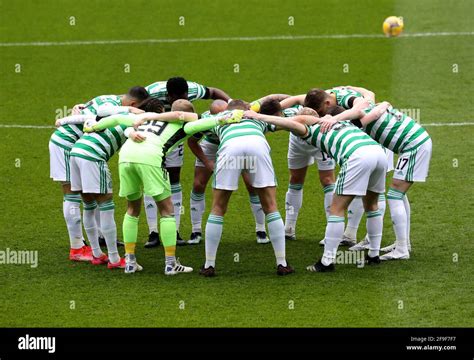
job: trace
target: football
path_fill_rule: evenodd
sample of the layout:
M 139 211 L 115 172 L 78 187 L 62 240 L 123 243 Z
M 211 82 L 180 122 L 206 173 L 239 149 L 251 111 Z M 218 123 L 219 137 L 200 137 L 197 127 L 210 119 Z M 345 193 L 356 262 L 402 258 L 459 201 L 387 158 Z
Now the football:
M 403 32 L 404 26 L 403 17 L 391 16 L 390 17 L 386 18 L 384 22 L 383 23 L 383 31 L 387 37 L 394 37 L 398 36 Z

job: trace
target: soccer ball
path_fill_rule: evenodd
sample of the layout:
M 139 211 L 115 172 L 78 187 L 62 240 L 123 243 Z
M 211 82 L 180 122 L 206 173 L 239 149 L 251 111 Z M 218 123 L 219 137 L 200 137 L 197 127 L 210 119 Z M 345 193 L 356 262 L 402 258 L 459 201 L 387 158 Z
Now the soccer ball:
M 84 132 L 92 132 L 94 131 L 93 126 L 97 124 L 97 122 L 95 118 L 88 118 L 84 123 L 83 128 Z
M 391 16 L 387 18 L 386 18 L 384 22 L 383 23 L 383 31 L 387 37 L 394 37 L 398 36 L 402 33 L 404 26 L 403 19 L 404 18 L 395 16 Z

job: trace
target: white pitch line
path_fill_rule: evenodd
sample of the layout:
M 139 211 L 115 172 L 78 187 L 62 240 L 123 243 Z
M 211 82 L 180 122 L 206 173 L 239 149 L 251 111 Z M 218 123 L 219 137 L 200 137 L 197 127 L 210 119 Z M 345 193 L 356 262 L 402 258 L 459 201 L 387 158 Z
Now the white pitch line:
M 328 39 L 348 39 L 357 38 L 361 39 L 376 38 L 385 38 L 384 34 L 320 34 L 318 35 L 295 35 L 259 36 L 235 37 L 219 37 L 197 38 L 175 38 L 153 39 L 133 39 L 111 40 L 85 40 L 63 41 L 37 42 L 1 42 L 0 47 L 20 47 L 37 46 L 41 47 L 50 46 L 66 46 L 89 45 L 112 45 L 133 44 L 178 43 L 207 42 L 245 41 L 293 40 L 305 40 Z M 427 32 L 423 33 L 405 33 L 398 38 L 440 37 L 451 36 L 473 36 L 474 32 Z
M 420 125 L 424 127 L 451 127 L 468 126 L 472 126 L 474 125 L 474 121 L 470 122 L 464 122 L 432 123 L 427 123 L 425 124 L 421 123 Z M 9 124 L 0 124 L 0 128 L 7 128 L 30 129 L 54 129 L 55 127 L 56 126 L 40 125 L 31 125 Z

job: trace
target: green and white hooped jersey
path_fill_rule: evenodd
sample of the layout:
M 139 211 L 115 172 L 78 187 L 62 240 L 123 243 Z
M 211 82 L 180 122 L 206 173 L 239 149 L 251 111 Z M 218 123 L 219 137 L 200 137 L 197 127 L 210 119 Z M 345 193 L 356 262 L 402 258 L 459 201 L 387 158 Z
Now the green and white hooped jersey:
M 366 146 L 381 146 L 369 136 L 361 130 L 348 121 L 344 121 L 333 126 L 328 132 L 324 133 L 320 131 L 320 124 L 315 124 L 308 127 L 308 135 L 302 139 L 319 149 L 323 152 L 328 154 L 336 160 L 340 166 L 343 164 L 345 160 L 349 158 L 352 153 L 361 147 Z
M 117 125 L 117 126 L 98 132 L 88 133 L 81 137 L 73 146 L 71 152 L 71 156 L 81 157 L 82 158 L 93 161 L 103 161 L 107 162 L 121 147 L 127 139 L 124 133 L 124 131 L 127 127 L 123 125 Z
M 346 109 L 350 109 L 352 107 L 351 98 L 363 98 L 362 94 L 356 91 L 350 89 L 344 88 L 332 88 L 325 91 L 330 94 L 334 94 L 336 97 L 336 104 Z
M 205 132 L 204 133 L 204 139 L 209 142 L 216 145 L 219 145 L 220 141 L 219 142 L 219 138 L 215 132 L 211 131 L 207 131 Z M 207 111 L 201 114 L 201 118 L 205 118 L 213 116 L 210 112 L 211 111 Z
M 397 109 L 390 106 L 383 115 L 363 128 L 366 133 L 383 146 L 398 154 L 404 152 L 410 151 L 417 148 L 430 138 L 430 137 L 426 130 L 422 127 L 414 120 Z M 370 107 L 364 110 L 367 114 L 373 107 Z
M 101 95 L 103 96 L 98 96 L 94 98 L 86 103 L 84 108 L 81 112 L 81 114 L 88 115 L 97 115 L 99 107 L 108 106 L 122 106 L 121 97 L 116 95 Z
M 83 135 L 83 125 L 81 124 L 74 125 L 65 125 L 58 128 L 51 136 L 50 141 L 66 150 L 70 151 L 78 139 L 79 140 Z M 91 115 L 97 115 L 97 111 L 100 106 L 108 105 L 113 106 L 121 106 L 121 100 L 119 96 L 113 95 L 104 95 L 96 97 L 85 104 L 85 108 L 81 112 L 82 114 Z
M 156 98 L 160 100 L 164 103 L 166 111 L 170 111 L 172 105 L 168 102 L 167 97 L 168 93 L 166 87 L 167 81 L 159 81 L 145 87 L 151 97 Z M 187 81 L 188 87 L 188 100 L 192 102 L 199 99 L 203 99 L 205 96 L 208 89 L 204 86 L 195 82 Z
M 50 142 L 68 151 L 70 151 L 74 145 L 83 135 L 83 124 L 78 124 L 76 125 L 67 125 L 61 126 L 54 131 L 50 138 Z
M 284 117 L 292 117 L 297 115 L 299 111 L 304 107 L 300 105 L 295 105 L 295 106 L 288 108 L 284 109 L 282 112 Z
M 227 141 L 233 138 L 237 137 L 254 135 L 259 136 L 265 138 L 265 133 L 269 131 L 276 131 L 276 126 L 264 122 L 259 120 L 253 119 L 249 119 L 245 118 L 238 123 L 228 124 L 220 126 L 215 127 L 213 131 L 218 137 L 220 142 L 220 146 Z M 229 111 L 226 111 L 218 114 L 219 116 L 224 114 Z

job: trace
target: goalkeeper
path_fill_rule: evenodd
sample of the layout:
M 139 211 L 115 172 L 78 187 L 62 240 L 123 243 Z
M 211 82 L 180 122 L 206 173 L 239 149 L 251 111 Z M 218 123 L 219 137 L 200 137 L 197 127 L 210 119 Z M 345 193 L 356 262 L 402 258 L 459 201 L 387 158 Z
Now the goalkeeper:
M 192 134 L 210 129 L 216 126 L 240 121 L 243 113 L 238 111 L 228 112 L 219 117 L 206 118 L 199 120 L 192 104 L 186 100 L 178 100 L 173 103 L 171 112 L 163 113 L 163 103 L 157 99 L 150 99 L 140 107 L 147 112 L 139 115 L 118 115 L 109 117 L 100 121 L 91 127 L 85 126 L 85 132 L 98 131 L 115 126 L 119 124 L 136 128 L 129 134 L 129 138 L 124 144 L 119 155 L 120 196 L 127 198 L 128 206 L 123 223 L 123 234 L 125 245 L 126 258 L 125 273 L 131 273 L 142 270 L 141 266 L 137 264 L 135 252 L 138 230 L 138 219 L 141 208 L 143 194 L 152 196 L 156 202 L 160 215 L 160 233 L 165 252 L 165 275 L 173 275 L 192 272 L 192 268 L 181 265 L 176 259 L 176 224 L 174 216 L 174 209 L 171 199 L 171 191 L 168 173 L 163 166 L 163 160 L 167 154 Z

